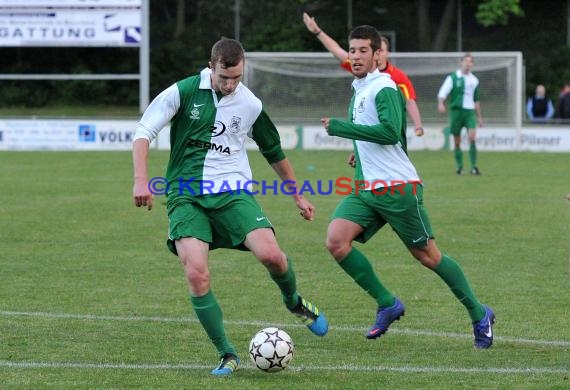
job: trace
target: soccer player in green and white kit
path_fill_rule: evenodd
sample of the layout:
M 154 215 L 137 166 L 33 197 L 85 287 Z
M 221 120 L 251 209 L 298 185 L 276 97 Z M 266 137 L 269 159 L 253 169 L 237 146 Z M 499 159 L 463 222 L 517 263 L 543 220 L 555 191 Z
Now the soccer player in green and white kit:
M 477 166 L 476 129 L 477 121 L 480 127 L 483 125 L 480 103 L 479 82 L 478 78 L 471 72 L 473 65 L 473 58 L 470 53 L 466 53 L 461 60 L 460 68 L 446 77 L 438 93 L 438 110 L 441 114 L 446 112 L 445 101 L 449 96 L 449 110 L 450 130 L 454 138 L 454 154 L 457 168 L 456 173 L 460 176 L 463 172 L 463 156 L 460 145 L 460 137 L 461 131 L 464 127 L 468 130 L 469 148 L 469 155 L 471 166 L 471 174 L 476 175 L 480 175 L 481 173 Z
M 358 26 L 349 35 L 349 54 L 355 79 L 353 83 L 354 93 L 349 106 L 349 120 L 323 118 L 322 122 L 328 134 L 354 140 L 356 160 L 355 189 L 338 204 L 328 228 L 326 244 L 329 251 L 344 271 L 375 300 L 378 306 L 375 323 L 367 333 L 367 338 L 374 339 L 385 333 L 392 322 L 404 315 L 405 308 L 402 302 L 389 291 L 378 278 L 366 256 L 352 245 L 352 241 L 365 242 L 384 226 L 389 224 L 414 257 L 424 266 L 434 271 L 448 286 L 457 298 L 466 308 L 472 322 L 475 339 L 474 347 L 480 349 L 490 348 L 493 341 L 492 327 L 495 316 L 490 308 L 480 303 L 474 294 L 459 264 L 449 256 L 442 254 L 436 245 L 427 212 L 423 205 L 423 189 L 418 175 L 407 154 L 406 145 L 406 121 L 405 102 L 396 85 L 387 74 L 380 73 L 376 68 L 376 59 L 380 46 L 380 38 L 375 28 L 370 26 Z
M 166 194 L 169 223 L 168 248 L 181 259 L 189 286 L 192 305 L 200 322 L 219 354 L 220 363 L 211 373 L 215 375 L 230 375 L 237 369 L 240 361 L 236 350 L 225 333 L 221 309 L 211 289 L 208 262 L 209 249 L 228 248 L 248 250 L 267 268 L 271 277 L 280 288 L 286 307 L 300 319 L 315 335 L 324 336 L 328 329 L 327 320 L 317 307 L 299 296 L 296 287 L 296 278 L 291 263 L 278 245 L 270 222 L 250 192 L 243 190 L 243 184 L 251 180 L 252 176 L 244 144 L 246 136 L 252 137 L 263 155 L 282 180 L 294 186 L 296 179 L 293 169 L 281 148 L 279 135 L 274 125 L 262 108 L 262 103 L 242 82 L 245 57 L 241 43 L 232 39 L 222 39 L 213 45 L 209 66 L 199 74 L 177 82 L 158 95 L 144 112 L 137 128 L 133 143 L 134 183 L 133 194 L 135 205 L 151 208 L 153 199 L 147 172 L 147 159 L 150 141 L 171 121 L 171 151 L 166 176 L 169 186 Z M 301 195 L 293 194 L 293 198 L 305 219 L 312 220 L 315 212 L 313 205 Z M 290 194 L 294 188 L 288 188 Z

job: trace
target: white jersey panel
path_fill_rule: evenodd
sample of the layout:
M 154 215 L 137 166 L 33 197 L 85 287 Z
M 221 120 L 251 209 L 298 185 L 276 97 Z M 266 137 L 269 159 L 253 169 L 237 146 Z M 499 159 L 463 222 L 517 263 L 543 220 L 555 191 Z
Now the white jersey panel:
M 383 145 L 371 142 L 356 140 L 355 144 L 364 180 L 368 181 L 375 188 L 394 185 L 400 182 L 419 181 L 419 177 L 413 165 L 404 151 L 400 143 L 393 145 Z M 353 113 L 353 124 L 374 125 L 379 123 L 378 113 L 375 100 L 377 94 L 384 88 L 390 88 L 398 90 L 396 85 L 388 74 L 376 71 L 368 74 L 366 78 L 354 81 L 353 86 L 355 90 Z
M 472 73 L 465 74 L 461 74 L 461 71 L 458 71 L 458 77 L 464 77 L 463 106 L 464 109 L 474 109 L 475 105 L 474 98 L 475 90 L 479 84 L 478 78 Z
M 218 101 L 215 92 L 212 96 L 216 107 L 215 127 L 211 140 L 212 146 L 209 150 L 204 161 L 203 180 L 209 182 L 203 184 L 211 186 L 211 190 L 204 190 L 204 193 L 217 193 L 221 191 L 235 190 L 244 188 L 245 183 L 252 180 L 252 174 L 245 147 L 245 139 L 262 110 L 262 102 L 247 88 L 241 82 L 232 94 L 224 96 Z M 201 85 L 207 85 L 211 88 L 210 69 L 205 69 L 202 73 Z

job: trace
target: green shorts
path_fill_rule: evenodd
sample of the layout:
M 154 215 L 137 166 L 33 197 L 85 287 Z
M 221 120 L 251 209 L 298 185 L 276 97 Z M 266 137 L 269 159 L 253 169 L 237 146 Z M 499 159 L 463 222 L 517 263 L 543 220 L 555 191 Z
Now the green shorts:
M 186 237 L 193 237 L 210 244 L 210 249 L 224 248 L 248 250 L 243 244 L 248 233 L 259 228 L 274 228 L 253 196 L 245 193 L 237 194 L 230 192 L 225 193 L 197 196 L 175 194 L 168 197 L 167 202 L 167 209 L 169 221 L 169 228 L 167 246 L 172 253 L 177 254 L 174 241 Z
M 477 124 L 476 119 L 475 110 L 471 109 L 450 109 L 450 130 L 452 134 L 456 136 L 460 135 L 461 131 L 464 127 L 467 129 L 475 129 Z
M 343 198 L 333 213 L 332 219 L 340 218 L 348 220 L 362 226 L 364 230 L 355 240 L 363 243 L 367 241 L 379 230 L 388 223 L 407 247 L 423 247 L 427 245 L 429 239 L 434 239 L 427 212 L 423 206 L 423 188 L 421 184 L 405 184 L 407 185 L 380 188 L 375 191 L 361 191 L 358 195 L 353 193 Z

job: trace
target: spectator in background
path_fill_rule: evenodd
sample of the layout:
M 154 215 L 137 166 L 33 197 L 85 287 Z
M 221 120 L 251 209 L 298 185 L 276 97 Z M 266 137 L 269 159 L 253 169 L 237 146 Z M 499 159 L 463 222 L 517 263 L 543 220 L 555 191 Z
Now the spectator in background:
M 565 84 L 561 91 L 559 100 L 557 108 L 557 118 L 566 120 L 570 119 L 570 84 Z
M 544 85 L 539 84 L 536 87 L 534 95 L 528 98 L 526 107 L 527 111 L 528 118 L 533 122 L 545 122 L 550 119 L 554 117 L 554 107 L 551 99 L 546 96 L 546 91 Z

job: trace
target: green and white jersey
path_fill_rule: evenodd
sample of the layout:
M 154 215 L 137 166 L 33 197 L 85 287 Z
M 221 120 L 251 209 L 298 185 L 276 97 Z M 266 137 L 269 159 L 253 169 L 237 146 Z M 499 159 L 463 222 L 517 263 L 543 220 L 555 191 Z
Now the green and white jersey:
M 452 109 L 475 109 L 475 102 L 479 101 L 479 79 L 472 73 L 465 74 L 460 70 L 457 71 L 447 76 L 438 93 L 438 98 L 445 100 L 448 96 L 450 97 L 449 106 Z
M 405 101 L 400 91 L 389 75 L 376 70 L 362 79 L 355 79 L 353 83 L 354 93 L 349 106 L 349 121 L 334 119 L 329 120 L 328 134 L 354 140 L 355 155 L 357 160 L 355 176 L 355 180 L 366 180 L 374 188 L 378 188 L 396 185 L 409 181 L 419 181 L 419 177 L 407 154 Z
M 144 138 L 151 142 L 166 125 L 171 121 L 170 139 L 171 149 L 166 178 L 170 184 L 168 194 L 173 193 L 179 189 L 186 194 L 185 188 L 192 188 L 195 194 L 225 192 L 244 188 L 244 183 L 253 179 L 245 147 L 245 137 L 249 136 L 254 140 L 269 163 L 278 162 L 286 157 L 281 148 L 279 135 L 274 125 L 262 109 L 262 102 L 247 88 L 241 82 L 232 94 L 218 98 L 211 85 L 211 69 L 205 68 L 199 75 L 191 76 L 172 85 L 157 96 L 145 111 L 138 125 L 134 139 Z

